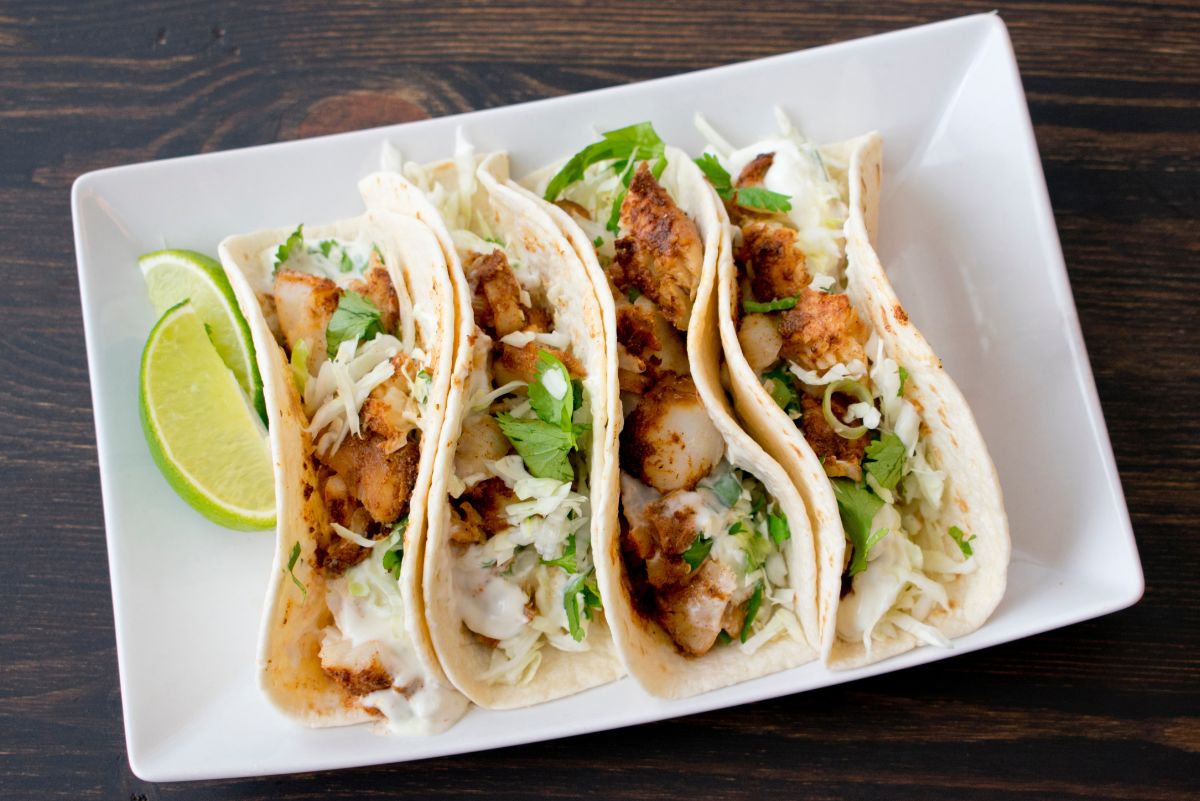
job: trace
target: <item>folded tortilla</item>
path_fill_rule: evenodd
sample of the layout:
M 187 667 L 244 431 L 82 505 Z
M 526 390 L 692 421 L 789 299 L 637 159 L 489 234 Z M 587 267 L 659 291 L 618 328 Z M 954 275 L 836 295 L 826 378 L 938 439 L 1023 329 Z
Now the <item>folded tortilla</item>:
M 608 368 L 601 309 L 587 268 L 544 210 L 508 181 L 507 157 L 502 153 L 478 158 L 469 153 L 453 160 L 427 165 L 404 165 L 410 180 L 397 173 L 381 173 L 364 180 L 363 194 L 370 208 L 386 207 L 417 215 L 435 231 L 453 279 L 457 309 L 456 352 L 446 417 L 428 503 L 429 531 L 423 582 L 430 638 L 451 682 L 477 705 L 497 709 L 521 707 L 565 696 L 615 680 L 624 673 L 611 638 L 606 612 L 588 609 L 579 641 L 563 630 L 564 605 L 578 604 L 582 595 L 572 591 L 569 579 L 584 577 L 545 561 L 566 556 L 561 545 L 545 545 L 520 539 L 525 522 L 508 531 L 488 532 L 487 542 L 468 547 L 455 536 L 457 501 L 470 491 L 463 480 L 494 479 L 505 471 L 489 466 L 487 476 L 456 475 L 459 447 L 488 414 L 471 404 L 492 387 L 491 340 L 477 324 L 464 259 L 488 250 L 504 254 L 528 299 L 549 310 L 556 349 L 569 353 L 583 366 L 582 386 L 592 426 L 582 447 L 589 523 L 575 534 L 575 556 L 580 570 L 596 541 L 615 526 L 615 510 L 607 499 L 616 474 L 612 454 L 617 422 L 612 412 L 615 376 Z M 499 545 L 518 541 L 522 558 L 538 557 L 533 579 L 507 580 L 519 558 Z M 501 618 L 517 632 L 509 638 L 490 637 L 469 627 Z M 502 554 L 478 565 L 467 561 L 484 551 Z M 521 623 L 521 607 L 512 610 L 514 595 L 525 608 Z M 539 501 L 537 486 L 531 497 L 526 502 Z M 528 520 L 545 522 L 533 513 Z
M 596 562 L 601 594 L 618 650 L 629 672 L 649 693 L 666 698 L 687 697 L 804 664 L 816 658 L 818 638 L 816 595 L 817 581 L 814 545 L 803 500 L 783 469 L 740 427 L 720 381 L 720 343 L 718 338 L 715 282 L 722 230 L 717 209 L 718 199 L 688 156 L 676 148 L 664 147 L 665 165 L 659 180 L 676 205 L 696 224 L 703 244 L 703 261 L 690 286 L 691 310 L 686 323 L 686 365 L 708 417 L 724 444 L 722 462 L 762 484 L 768 502 L 789 526 L 791 535 L 778 548 L 787 568 L 782 603 L 772 609 L 773 617 L 755 630 L 760 636 L 717 643 L 700 656 L 687 653 L 662 624 L 638 604 L 622 550 L 622 524 L 602 530 L 596 544 Z M 569 200 L 559 206 L 546 204 L 547 212 L 561 228 L 592 275 L 603 312 L 608 369 L 615 375 L 619 369 L 616 290 L 602 268 L 592 234 L 599 230 L 594 212 L 586 234 L 581 225 L 587 223 L 566 210 L 579 210 L 579 204 Z M 539 170 L 522 181 L 532 199 L 541 199 L 552 176 L 563 166 L 561 162 Z M 609 483 L 604 503 L 615 511 L 634 500 L 622 500 L 622 484 Z M 707 557 L 702 555 L 687 579 L 694 582 Z M 614 407 L 620 402 L 618 382 L 613 381 Z M 639 484 L 626 475 L 621 481 L 632 489 Z M 610 446 L 614 462 L 619 458 L 617 443 Z
M 784 466 L 805 499 L 817 543 L 819 566 L 821 647 L 824 660 L 833 668 L 848 668 L 873 663 L 922 644 L 949 645 L 948 640 L 975 630 L 990 616 L 1003 595 L 1011 547 L 998 477 L 967 403 L 901 305 L 873 248 L 882 173 L 882 139 L 874 133 L 808 152 L 800 146 L 801 157 L 812 156 L 845 205 L 844 262 L 825 277 L 835 292 L 843 291 L 867 332 L 865 371 L 881 365 L 900 372 L 896 415 L 906 415 L 908 406 L 920 418 L 904 460 L 922 473 L 894 489 L 904 530 L 885 535 L 877 562 L 873 547 L 865 570 L 843 584 L 852 553 L 827 468 L 838 474 L 845 468 L 821 459 L 805 437 L 798 408 L 790 416 L 765 387 L 761 370 L 752 369 L 739 339 L 740 302 L 743 296 L 726 206 L 718 206 L 723 229 L 718 270 L 719 328 L 737 408 L 756 439 Z M 736 151 L 730 171 L 736 179 L 744 161 L 760 159 L 788 136 L 783 137 Z M 807 201 L 785 177 L 774 181 L 769 170 L 756 184 L 791 195 L 793 205 Z M 867 622 L 861 637 L 846 637 L 846 629 L 856 634 L 861 621 Z M 873 388 L 884 375 L 871 372 Z M 919 589 L 928 580 L 942 588 Z M 876 615 L 866 608 L 870 603 L 881 607 Z
M 398 300 L 399 321 L 385 353 L 403 354 L 422 364 L 424 393 L 409 441 L 417 443 L 419 458 L 407 506 L 407 526 L 394 527 L 390 536 L 351 547 L 334 528 L 330 506 L 325 499 L 328 471 L 316 459 L 316 447 L 340 425 L 350 426 L 349 417 L 313 431 L 299 385 L 301 380 L 312 394 L 319 389 L 298 346 L 291 361 L 267 319 L 276 317 L 273 253 L 298 233 L 287 228 L 229 237 L 220 244 L 220 258 L 250 328 L 263 381 L 275 473 L 277 520 L 276 550 L 262 623 L 258 661 L 258 681 L 272 704 L 290 718 L 310 726 L 333 726 L 375 721 L 398 733 L 433 733 L 449 727 L 464 714 L 469 704 L 446 680 L 426 631 L 420 581 L 422 550 L 427 528 L 426 501 L 449 396 L 454 342 L 454 298 L 448 269 L 433 233 L 416 218 L 374 208 L 360 217 L 302 230 L 304 241 L 296 245 L 315 272 L 332 251 L 348 261 L 328 272 L 336 279 L 341 269 L 353 269 L 351 251 L 371 265 L 382 262 Z M 356 380 L 354 365 L 335 372 L 327 359 L 319 379 L 339 376 L 332 399 L 354 406 L 351 389 L 339 382 Z M 346 568 L 329 555 L 337 548 L 365 548 L 372 545 L 358 563 Z M 383 346 L 382 336 L 370 343 L 346 343 L 337 359 Z M 343 441 L 342 447 L 360 434 L 342 430 Z

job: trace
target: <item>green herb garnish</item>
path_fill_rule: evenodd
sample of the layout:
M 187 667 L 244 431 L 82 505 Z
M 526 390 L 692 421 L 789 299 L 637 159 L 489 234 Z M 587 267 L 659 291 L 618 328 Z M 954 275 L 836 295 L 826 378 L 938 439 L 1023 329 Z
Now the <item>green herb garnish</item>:
M 951 526 L 949 530 L 949 534 L 954 540 L 960 549 L 965 558 L 973 556 L 973 549 L 970 543 L 976 539 L 975 535 L 968 535 L 957 526 Z
M 796 390 L 794 380 L 789 370 L 783 365 L 763 374 L 763 378 L 772 381 L 769 391 L 774 401 L 786 412 L 790 414 L 802 410 L 802 405 L 799 394 Z
M 568 457 L 570 451 L 578 446 L 578 437 L 591 426 L 572 424 L 577 386 L 581 393 L 582 387 L 571 380 L 568 371 L 559 359 L 546 351 L 540 351 L 538 359 L 536 378 L 527 391 L 530 403 L 538 419 L 518 419 L 506 413 L 495 417 L 502 431 L 520 455 L 533 476 L 564 481 L 573 481 L 574 471 Z M 563 390 L 562 397 L 556 397 L 546 386 L 547 379 Z
M 771 539 L 777 548 L 781 546 L 784 541 L 790 539 L 790 529 L 786 517 L 780 514 L 770 513 L 768 516 L 768 531 Z
M 683 553 L 681 558 L 689 565 L 691 571 L 695 571 L 708 555 L 713 545 L 713 540 L 704 537 L 702 532 L 698 532 L 691 546 Z
M 745 208 L 774 212 L 785 212 L 791 209 L 790 196 L 759 187 L 733 188 L 731 177 L 714 155 L 706 153 L 695 161 L 719 195 L 724 200 Z
M 909 373 L 905 367 L 901 365 L 898 369 L 900 380 L 900 384 L 897 393 L 898 397 L 903 395 L 904 386 L 909 377 Z
M 301 554 L 301 547 L 299 542 L 295 542 L 291 551 L 286 570 L 294 583 L 301 591 L 304 598 L 307 596 L 307 590 L 305 584 L 300 581 L 296 576 L 294 572 L 294 568 L 298 561 Z
M 290 234 L 284 243 L 278 246 L 275 254 L 274 265 L 276 271 L 280 265 L 288 260 L 294 248 L 303 247 L 303 224 L 300 224 L 294 232 Z
M 708 487 L 725 507 L 732 508 L 740 498 L 742 490 L 742 484 L 734 474 L 732 469 L 722 475 Z
M 576 447 L 576 430 L 568 431 L 540 420 L 518 419 L 506 413 L 494 416 L 502 431 L 520 455 L 531 474 L 539 478 L 550 478 L 560 481 L 568 482 L 573 480 L 574 473 L 568 458 L 569 452 Z
M 323 257 L 328 257 L 332 249 L 336 244 L 335 240 L 329 239 L 319 241 L 318 247 Z
M 873 476 L 880 486 L 889 490 L 895 488 L 901 478 L 906 454 L 906 448 L 902 440 L 894 433 L 890 432 L 866 446 L 864 466 L 868 473 Z
M 777 298 L 767 302 L 759 302 L 751 300 L 743 300 L 743 310 L 747 313 L 766 313 L 791 309 L 797 305 L 799 297 L 798 295 L 789 297 Z
M 750 634 L 753 622 L 761 605 L 764 592 L 764 584 L 761 580 L 757 582 L 754 592 L 749 601 L 746 614 L 740 634 L 740 642 L 745 643 Z
M 606 229 L 617 233 L 620 209 L 637 162 L 641 160 L 655 160 L 651 170 L 657 179 L 666 167 L 665 144 L 648 121 L 601 134 L 602 140 L 589 145 L 574 155 L 549 182 L 545 194 L 545 200 L 554 202 L 566 187 L 584 178 L 586 171 L 591 165 L 613 160 L 612 169 L 621 177 L 623 188 L 616 194 Z
M 403 558 L 403 546 L 402 543 L 384 553 L 382 560 L 382 566 L 387 571 L 398 581 L 400 577 Z
M 557 566 L 562 568 L 566 573 L 570 574 L 575 573 L 577 569 L 576 552 L 576 535 L 572 534 L 568 536 L 561 558 L 553 560 L 548 560 L 542 559 L 540 564 L 551 566 Z
M 360 294 L 352 291 L 347 291 L 339 299 L 338 306 L 326 327 L 327 353 L 330 358 L 335 357 L 339 347 L 344 342 L 350 340 L 367 340 L 382 332 L 381 313 L 372 301 Z
M 641 291 L 635 286 L 630 286 L 627 292 L 627 298 L 630 303 L 635 303 L 638 298 L 642 295 Z
M 564 610 L 567 617 L 570 634 L 575 641 L 579 642 L 584 639 L 585 633 L 580 621 L 581 613 L 588 619 L 592 619 L 592 611 L 602 609 L 602 602 L 595 582 L 594 569 L 585 574 L 578 575 L 568 583 L 564 589 Z
M 854 551 L 848 571 L 850 577 L 866 569 L 868 555 L 871 547 L 882 535 L 877 532 L 873 535 L 870 528 L 875 515 L 885 503 L 868 488 L 849 479 L 835 477 L 831 482 L 837 501 L 840 515 L 845 532 L 853 547 Z
M 540 420 L 568 431 L 571 427 L 571 418 L 574 407 L 574 387 L 568 371 L 561 361 L 549 351 L 539 350 L 534 383 L 529 384 L 528 395 L 532 409 Z M 548 387 L 546 382 L 550 383 L 555 392 Z

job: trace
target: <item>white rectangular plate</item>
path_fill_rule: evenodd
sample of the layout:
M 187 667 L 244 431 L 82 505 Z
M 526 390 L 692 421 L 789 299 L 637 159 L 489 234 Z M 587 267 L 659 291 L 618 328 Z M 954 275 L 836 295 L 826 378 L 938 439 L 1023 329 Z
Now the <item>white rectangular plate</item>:
M 1136 602 L 1144 588 L 1140 564 L 1078 323 L 1011 44 L 998 16 L 975 16 L 773 58 L 567 97 L 375 130 L 97 171 L 77 180 L 72 199 L 85 330 L 95 412 L 128 753 L 133 772 L 146 780 L 163 781 L 306 771 L 417 759 L 559 737 L 699 712 L 794 693 L 940 659 L 1105 614 Z M 834 674 L 815 663 L 687 700 L 667 702 L 648 697 L 629 679 L 559 701 L 509 713 L 474 710 L 448 733 L 428 738 L 381 737 L 362 727 L 309 731 L 276 714 L 256 688 L 254 664 L 256 630 L 273 550 L 270 535 L 229 532 L 206 522 L 172 493 L 150 460 L 137 417 L 137 375 L 140 350 L 154 319 L 136 264 L 138 254 L 169 245 L 212 253 L 225 234 L 353 216 L 361 210 L 355 181 L 377 167 L 386 140 L 416 161 L 445 158 L 459 126 L 480 150 L 509 149 L 517 176 L 592 142 L 594 132 L 650 119 L 666 140 L 696 153 L 704 146 L 691 121 L 698 110 L 734 143 L 747 143 L 773 132 L 772 104 L 779 104 L 815 142 L 837 141 L 877 128 L 886 142 L 879 252 L 913 321 L 924 331 L 971 403 L 1002 479 L 1014 545 L 1007 595 L 990 622 L 946 651 L 927 647 L 861 670 Z

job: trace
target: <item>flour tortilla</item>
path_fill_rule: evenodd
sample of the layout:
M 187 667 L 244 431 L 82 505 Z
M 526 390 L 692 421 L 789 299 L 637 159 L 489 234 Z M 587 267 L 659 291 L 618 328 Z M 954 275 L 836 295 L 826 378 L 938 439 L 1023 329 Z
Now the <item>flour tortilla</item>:
M 468 413 L 466 391 L 471 369 L 471 347 L 475 334 L 470 290 L 447 226 L 420 188 L 395 173 L 369 177 L 376 187 L 392 187 L 402 209 L 426 221 L 437 235 L 453 278 L 458 316 L 453 381 L 429 502 L 430 525 L 423 580 L 430 637 L 451 681 L 477 705 L 495 709 L 517 708 L 562 697 L 615 680 L 624 673 L 603 614 L 591 621 L 586 639 L 588 651 L 563 652 L 546 643 L 540 649 L 542 660 L 531 681 L 515 686 L 482 679 L 494 650 L 467 629 L 458 608 L 453 577 L 449 480 L 453 473 L 457 441 Z M 583 382 L 592 403 L 590 491 L 592 543 L 616 525 L 616 510 L 607 502 L 609 486 L 615 484 L 614 445 L 619 418 L 612 414 L 616 373 L 608 365 L 603 319 L 592 278 L 546 210 L 508 180 L 508 163 L 504 153 L 466 162 L 477 166 L 477 190 L 471 206 L 520 256 L 522 276 L 535 275 L 553 311 L 554 330 L 568 334 L 571 350 L 587 371 Z M 434 184 L 457 188 L 462 161 L 444 161 L 424 168 Z M 371 208 L 380 202 L 380 194 L 368 186 L 363 195 Z
M 1008 527 L 998 478 L 970 409 L 934 353 L 903 310 L 872 246 L 877 225 L 882 168 L 882 138 L 873 133 L 821 149 L 839 162 L 848 163 L 849 216 L 845 226 L 847 259 L 847 294 L 855 310 L 883 342 L 885 353 L 909 371 L 904 393 L 921 414 L 921 438 L 926 441 L 931 462 L 947 473 L 942 518 L 932 524 L 939 527 L 957 526 L 975 536 L 972 545 L 979 568 L 946 584 L 952 611 L 937 610 L 924 621 L 951 639 L 977 629 L 990 615 L 1003 596 L 1010 553 Z M 822 656 L 831 668 L 849 668 L 872 663 L 916 647 L 920 642 L 906 632 L 875 643 L 869 654 L 862 643 L 843 642 L 835 634 L 846 542 L 833 490 L 819 460 L 796 425 L 764 389 L 742 354 L 731 311 L 736 300 L 737 274 L 728 227 L 722 236 L 718 275 L 719 325 L 736 404 L 751 432 L 785 468 L 806 500 L 818 546 Z M 723 224 L 729 225 L 724 207 L 718 208 Z
M 271 294 L 274 278 L 261 256 L 264 250 L 287 239 L 290 228 L 229 237 L 220 244 L 220 259 L 251 330 L 264 390 L 275 475 L 277 526 L 275 554 L 261 628 L 258 659 L 258 682 L 271 702 L 286 716 L 310 726 L 338 726 L 379 719 L 378 714 L 364 706 L 322 670 L 319 656 L 322 630 L 334 621 L 326 600 L 326 577 L 311 564 L 316 532 L 329 529 L 330 521 L 318 487 L 312 439 L 287 359 L 266 322 L 257 294 Z M 393 283 L 429 313 L 415 316 L 419 343 L 430 357 L 432 379 L 426 403 L 417 477 L 412 490 L 400 581 L 405 610 L 404 624 L 427 680 L 449 687 L 424 628 L 420 578 L 421 552 L 426 533 L 425 508 L 451 382 L 454 308 L 448 269 L 433 233 L 415 218 L 383 210 L 371 210 L 359 217 L 324 226 L 305 227 L 305 236 L 313 241 L 329 238 L 352 240 L 361 237 L 377 243 Z M 307 590 L 303 594 L 286 570 L 290 555 L 297 542 L 302 552 L 292 571 Z M 431 730 L 445 729 L 457 716 L 428 721 Z
M 742 428 L 734 416 L 720 381 L 715 282 L 722 228 L 718 212 L 719 200 L 689 156 L 674 148 L 666 148 L 668 163 L 661 180 L 676 202 L 698 225 L 704 244 L 704 259 L 687 332 L 687 349 L 693 380 L 714 424 L 725 440 L 727 461 L 758 478 L 786 516 L 792 533 L 784 548 L 789 583 L 799 601 L 795 612 L 807 641 L 800 642 L 784 636 L 767 643 L 752 655 L 741 653 L 738 643 L 715 647 L 700 658 L 683 655 L 659 623 L 643 617 L 633 604 L 620 547 L 619 526 L 609 526 L 597 543 L 595 555 L 600 592 L 616 643 L 629 673 L 651 694 L 667 698 L 687 697 L 803 664 L 816 658 L 818 638 L 816 561 L 812 535 L 802 497 L 784 471 Z M 566 234 L 593 277 L 604 315 L 608 364 L 614 378 L 611 389 L 619 407 L 619 387 L 616 378 L 616 306 L 590 240 L 568 214 L 551 205 L 547 210 Z M 540 170 L 521 182 L 536 191 L 542 190 L 561 163 Z M 619 502 L 619 484 L 615 480 L 606 487 L 605 503 L 616 513 Z M 609 453 L 616 464 L 618 451 L 615 440 Z

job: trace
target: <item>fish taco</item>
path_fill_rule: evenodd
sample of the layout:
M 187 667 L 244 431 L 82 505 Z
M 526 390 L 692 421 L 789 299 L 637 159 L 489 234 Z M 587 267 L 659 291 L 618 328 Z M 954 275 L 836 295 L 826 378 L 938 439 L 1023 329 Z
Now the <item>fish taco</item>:
M 510 185 L 504 153 L 479 158 L 462 142 L 456 159 L 427 165 L 403 163 L 402 172 L 372 177 L 379 192 L 365 190 L 369 206 L 398 186 L 407 197 L 405 208 L 431 221 L 442 242 L 454 279 L 459 313 L 453 385 L 429 507 L 430 536 L 423 576 L 430 637 L 452 682 L 479 706 L 510 709 L 560 697 L 614 680 L 623 674 L 600 600 L 593 561 L 595 538 L 615 526 L 615 513 L 604 500 L 613 469 L 610 453 L 615 434 L 601 310 L 585 266 L 544 210 Z
M 965 400 L 899 302 L 873 248 L 882 173 L 882 140 L 874 133 L 820 148 L 804 139 L 779 112 L 779 134 L 748 146 L 734 149 L 700 117 L 697 124 L 712 144 L 697 162 L 722 200 L 723 235 L 718 268 L 719 327 L 737 405 L 753 434 L 787 470 L 805 497 L 818 546 L 823 654 L 831 668 L 845 668 L 874 662 L 923 644 L 949 647 L 949 639 L 975 630 L 987 619 L 1003 595 L 1010 545 L 1000 486 L 986 447 Z
M 816 568 L 812 538 L 802 500 L 784 471 L 742 430 L 719 383 L 720 358 L 713 290 L 721 232 L 714 193 L 684 153 L 666 146 L 647 122 L 610 132 L 566 162 L 535 173 L 522 183 L 556 205 L 551 212 L 596 277 L 609 346 L 609 367 L 615 374 L 624 421 L 618 444 L 619 483 L 609 487 L 608 504 L 619 510 L 618 525 L 605 530 L 594 548 L 600 590 L 616 642 L 629 672 L 651 693 L 665 697 L 685 697 L 805 663 L 817 655 Z
M 393 731 L 428 734 L 448 728 L 469 706 L 444 676 L 425 630 L 420 581 L 426 502 L 451 383 L 454 307 L 449 271 L 431 229 L 413 217 L 372 209 L 360 217 L 322 226 L 301 226 L 230 237 L 220 244 L 220 257 L 252 333 L 264 387 L 276 481 L 277 545 L 260 640 L 259 681 L 271 702 L 288 716 L 313 727 L 376 721 Z

